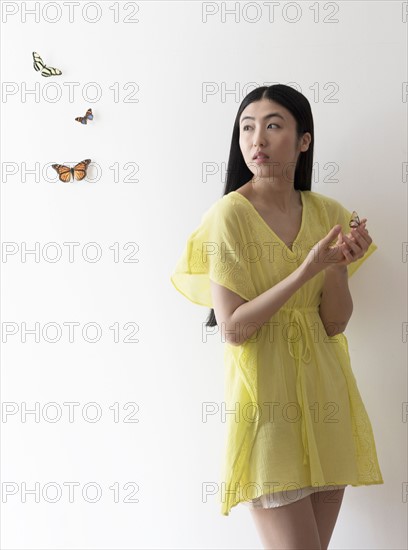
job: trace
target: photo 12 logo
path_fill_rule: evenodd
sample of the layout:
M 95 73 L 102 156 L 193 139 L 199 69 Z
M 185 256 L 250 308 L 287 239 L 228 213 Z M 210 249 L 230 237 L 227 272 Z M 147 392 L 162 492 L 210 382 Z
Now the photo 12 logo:
M 138 3 L 134 2 L 108 2 L 104 1 L 98 2 L 41 2 L 37 1 L 29 2 L 5 1 L 1 3 L 1 13 L 2 23 L 5 23 L 17 20 L 18 22 L 30 24 L 47 23 L 51 24 L 60 23 L 68 23 L 83 22 L 91 24 L 109 20 L 110 22 L 132 24 L 139 23 L 140 7 Z
M 86 103 L 96 104 L 107 96 L 115 103 L 138 103 L 139 99 L 136 96 L 140 90 L 137 82 L 126 82 L 122 83 L 118 82 L 108 83 L 103 85 L 94 81 L 81 84 L 80 82 L 68 81 L 62 83 L 53 81 L 30 82 L 24 81 L 19 82 L 11 81 L 3 81 L 1 89 L 2 103 L 14 102 L 21 103 L 56 103 L 63 101 L 70 103 L 77 101 L 82 101 Z M 59 78 L 63 75 L 62 69 L 60 74 L 52 71 L 61 71 L 54 67 L 45 66 L 37 73 L 43 76 Z
M 116 503 L 139 503 L 139 499 L 135 496 L 139 491 L 140 487 L 137 483 L 133 481 L 122 483 L 115 481 L 108 486 L 94 481 L 85 482 L 73 481 L 62 481 L 60 482 L 52 481 L 45 483 L 30 480 L 28 481 L 4 481 L 1 483 L 2 503 L 16 502 L 27 503 L 41 503 L 45 502 L 52 503 L 63 503 L 67 502 L 72 503 L 78 502 L 95 503 L 109 498 L 110 501 Z

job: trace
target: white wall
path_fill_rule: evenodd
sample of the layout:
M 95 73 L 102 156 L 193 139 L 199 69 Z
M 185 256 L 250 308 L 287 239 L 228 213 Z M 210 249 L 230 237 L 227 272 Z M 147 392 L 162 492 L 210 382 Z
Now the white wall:
M 311 101 L 315 124 L 315 177 L 312 189 L 335 198 L 368 219 L 367 227 L 379 248 L 350 282 L 354 303 L 353 316 L 347 328 L 353 369 L 373 427 L 384 485 L 347 489 L 330 548 L 345 549 L 406 548 L 407 423 L 402 420 L 402 406 L 407 401 L 406 354 L 401 328 L 406 320 L 406 263 L 401 251 L 406 238 L 406 81 L 406 2 L 283 2 L 273 8 L 268 3 L 130 2 L 65 2 L 40 2 L 2 2 L 2 141 L 1 238 L 11 255 L 2 254 L 2 392 L 3 408 L 1 428 L 2 458 L 2 547 L 9 549 L 262 548 L 247 508 L 235 507 L 228 518 L 221 515 L 218 494 L 202 503 L 201 483 L 219 481 L 225 426 L 216 420 L 201 422 L 201 403 L 223 401 L 223 345 L 217 337 L 203 343 L 200 330 L 209 310 L 192 304 L 174 290 L 168 278 L 190 232 L 197 226 L 204 211 L 222 195 L 234 117 L 242 99 L 253 87 L 280 82 L 297 86 Z M 91 158 L 88 181 L 64 184 L 56 180 L 50 163 L 74 163 Z M 58 502 L 50 503 L 41 492 L 37 503 L 30 494 L 22 503 L 23 482 L 31 489 L 37 481 L 41 490 L 51 481 L 62 490 Z M 31 329 L 37 321 L 42 331 L 48 322 L 61 328 L 61 338 L 50 344 L 44 334 L 22 341 L 23 322 Z M 33 70 L 31 53 L 36 50 L 47 63 L 64 71 L 61 77 L 44 78 Z M 102 497 L 95 503 L 85 502 L 81 492 L 86 482 L 99 485 Z M 101 327 L 100 341 L 87 343 L 80 332 L 90 321 Z M 97 402 L 103 417 L 97 422 L 86 421 L 81 414 L 90 402 Z M 102 256 L 96 263 L 83 258 L 88 243 L 97 243 Z M 40 417 L 22 420 L 21 409 L 39 402 Z M 95 118 L 85 127 L 73 120 L 92 106 Z M 22 261 L 21 248 L 33 249 L 38 242 L 40 256 Z M 68 482 L 79 482 L 73 502 L 69 503 Z M 78 402 L 73 422 L 69 422 L 67 402 Z M 56 410 L 45 406 L 52 401 L 60 408 L 63 417 L 52 423 Z M 67 322 L 80 323 L 70 344 Z M 70 263 L 66 243 L 79 243 Z M 62 255 L 57 262 L 50 261 L 58 247 Z M 38 17 L 23 13 L 38 6 Z M 78 82 L 70 99 L 68 83 Z M 38 97 L 23 92 L 37 87 Z M 123 342 L 126 336 L 139 339 L 137 343 Z M 139 422 L 124 422 L 128 413 Z M 4 339 L 10 326 L 18 331 Z M 133 401 L 140 409 L 125 409 Z M 37 175 L 23 171 L 37 167 Z M 50 487 L 48 500 L 56 495 Z

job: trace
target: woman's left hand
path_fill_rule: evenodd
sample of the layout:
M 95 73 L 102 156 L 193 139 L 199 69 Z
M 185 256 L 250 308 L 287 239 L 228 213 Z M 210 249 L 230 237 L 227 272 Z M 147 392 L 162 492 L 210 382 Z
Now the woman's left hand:
M 360 221 L 360 225 L 356 228 L 352 228 L 350 232 L 346 236 L 341 232 L 339 233 L 336 245 L 340 245 L 345 259 L 336 263 L 336 266 L 345 266 L 363 257 L 365 254 L 372 241 L 371 237 L 370 237 L 366 228 L 366 218 Z

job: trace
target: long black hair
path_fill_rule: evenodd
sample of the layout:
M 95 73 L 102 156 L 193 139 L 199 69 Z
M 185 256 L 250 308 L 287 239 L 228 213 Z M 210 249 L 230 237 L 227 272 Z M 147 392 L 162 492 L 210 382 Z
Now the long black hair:
M 239 123 L 242 112 L 250 103 L 265 99 L 278 103 L 291 112 L 296 120 L 296 131 L 298 141 L 306 131 L 311 134 L 311 141 L 307 151 L 299 153 L 294 178 L 294 190 L 311 190 L 314 141 L 314 129 L 313 118 L 310 103 L 304 95 L 292 87 L 281 84 L 275 85 L 258 87 L 248 94 L 243 100 L 238 110 L 234 124 L 229 157 L 227 167 L 227 176 L 223 196 L 238 189 L 252 178 L 253 174 L 246 164 L 239 143 L 240 132 Z M 212 308 L 205 324 L 211 327 L 217 325 L 214 311 Z

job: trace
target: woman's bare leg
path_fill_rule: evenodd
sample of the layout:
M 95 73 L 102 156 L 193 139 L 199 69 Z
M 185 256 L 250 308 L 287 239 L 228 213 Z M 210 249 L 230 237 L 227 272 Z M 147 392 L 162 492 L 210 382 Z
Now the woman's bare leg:
M 297 501 L 277 508 L 261 509 L 250 509 L 253 518 L 262 543 L 265 549 L 274 550 L 321 550 L 319 533 L 310 497 L 310 495 Z
M 344 495 L 344 488 L 340 489 L 315 492 L 312 496 L 311 494 L 311 501 L 319 534 L 322 550 L 327 550 L 337 519 Z

